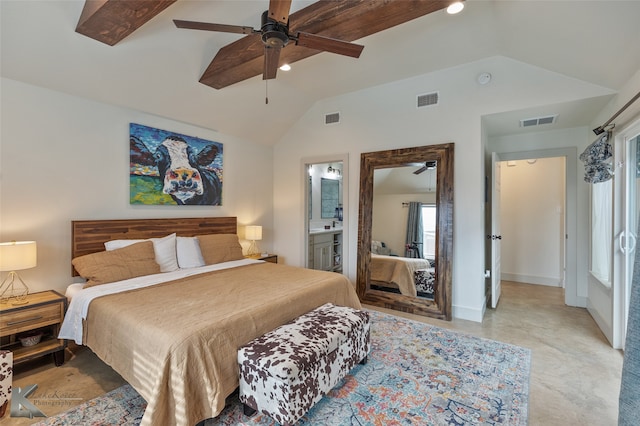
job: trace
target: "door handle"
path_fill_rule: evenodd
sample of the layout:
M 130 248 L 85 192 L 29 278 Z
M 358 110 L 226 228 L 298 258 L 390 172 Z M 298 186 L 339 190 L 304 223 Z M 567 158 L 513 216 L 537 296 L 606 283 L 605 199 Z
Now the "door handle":
M 619 235 L 618 241 L 619 239 L 619 245 L 620 251 L 624 254 L 626 254 L 626 248 L 624 244 L 623 245 L 623 240 L 625 233 L 625 231 L 622 231 Z
M 622 231 L 619 236 L 619 244 L 620 250 L 624 255 L 632 253 L 635 249 L 636 245 L 636 237 L 634 233 L 630 232 Z M 624 238 L 624 243 L 622 242 Z M 629 246 L 629 241 L 631 243 Z

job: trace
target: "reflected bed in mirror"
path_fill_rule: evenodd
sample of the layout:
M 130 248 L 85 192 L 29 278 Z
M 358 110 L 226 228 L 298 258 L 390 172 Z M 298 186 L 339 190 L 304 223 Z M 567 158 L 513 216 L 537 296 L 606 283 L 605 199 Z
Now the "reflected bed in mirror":
M 376 290 L 385 291 L 412 297 L 419 297 L 434 300 L 434 290 L 435 270 L 430 260 L 419 258 L 409 258 L 397 256 L 381 255 L 372 253 L 370 266 L 371 272 L 371 288 Z
M 358 244 L 357 287 L 358 295 L 363 303 L 447 320 L 451 320 L 451 274 L 453 251 L 453 143 L 366 153 L 361 155 L 360 204 Z

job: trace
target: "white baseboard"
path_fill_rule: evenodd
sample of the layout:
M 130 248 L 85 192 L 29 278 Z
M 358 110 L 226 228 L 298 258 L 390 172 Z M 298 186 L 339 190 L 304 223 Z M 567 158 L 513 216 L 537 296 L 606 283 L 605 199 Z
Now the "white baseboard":
M 477 322 L 482 322 L 484 314 L 486 307 L 486 303 L 483 303 L 481 308 L 477 308 L 467 307 L 457 305 L 453 305 L 452 309 L 452 314 L 453 318 L 467 320 Z
M 541 285 L 549 286 L 554 287 L 562 287 L 562 280 L 557 278 L 536 276 L 520 274 L 504 272 L 500 272 L 501 280 L 523 283 Z

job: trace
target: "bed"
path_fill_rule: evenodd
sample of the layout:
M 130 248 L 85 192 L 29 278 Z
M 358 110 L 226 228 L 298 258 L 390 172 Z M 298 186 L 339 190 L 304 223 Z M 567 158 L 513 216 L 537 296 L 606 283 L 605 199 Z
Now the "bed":
M 374 288 L 385 291 L 398 292 L 403 295 L 414 297 L 418 296 L 433 298 L 433 284 L 435 276 L 435 269 L 431 266 L 431 262 L 426 259 L 410 258 L 395 256 L 382 255 L 371 253 L 371 283 Z M 419 281 L 414 280 L 418 271 Z
M 243 258 L 237 251 L 236 218 L 191 218 L 182 219 L 76 221 L 72 223 L 72 254 L 74 273 L 83 272 L 93 284 L 92 270 L 102 257 L 121 256 L 107 261 L 109 273 L 120 274 L 120 263 L 127 262 L 125 269 L 136 263 L 139 257 L 154 257 L 172 233 L 184 243 L 197 235 L 205 266 L 180 267 L 176 270 L 143 274 L 122 280 L 90 286 L 74 293 L 63 326 L 64 337 L 86 345 L 136 389 L 148 403 L 141 425 L 170 424 L 192 426 L 202 420 L 216 416 L 224 409 L 225 399 L 238 387 L 237 350 L 239 346 L 327 302 L 357 308 L 361 306 L 352 284 L 341 274 L 300 268 Z M 104 242 L 133 240 L 138 242 L 104 252 Z M 189 260 L 176 244 L 178 267 Z M 213 252 L 219 261 L 212 263 L 209 239 L 216 239 Z M 156 264 L 165 267 L 164 259 L 155 258 Z M 218 239 L 229 238 L 230 243 L 220 243 Z M 87 273 L 86 259 L 92 260 Z

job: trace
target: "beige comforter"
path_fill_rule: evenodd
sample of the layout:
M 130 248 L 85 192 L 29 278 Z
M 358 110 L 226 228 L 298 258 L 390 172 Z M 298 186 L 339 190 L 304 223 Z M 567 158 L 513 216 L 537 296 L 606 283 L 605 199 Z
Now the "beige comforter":
M 212 272 L 138 290 L 101 297 L 91 303 L 85 324 L 85 343 L 103 360 L 110 365 L 141 394 L 148 404 L 142 421 L 142 425 L 179 425 L 192 426 L 200 420 L 217 416 L 224 407 L 226 398 L 238 385 L 237 349 L 252 339 L 327 302 L 360 309 L 360 303 L 352 285 L 344 275 L 268 263 L 262 263 Z
M 416 297 L 417 293 L 414 278 L 414 271 L 421 269 L 427 269 L 431 267 L 429 261 L 425 259 L 410 258 L 372 254 L 371 257 L 371 280 L 381 282 L 394 283 L 399 287 L 401 294 Z

